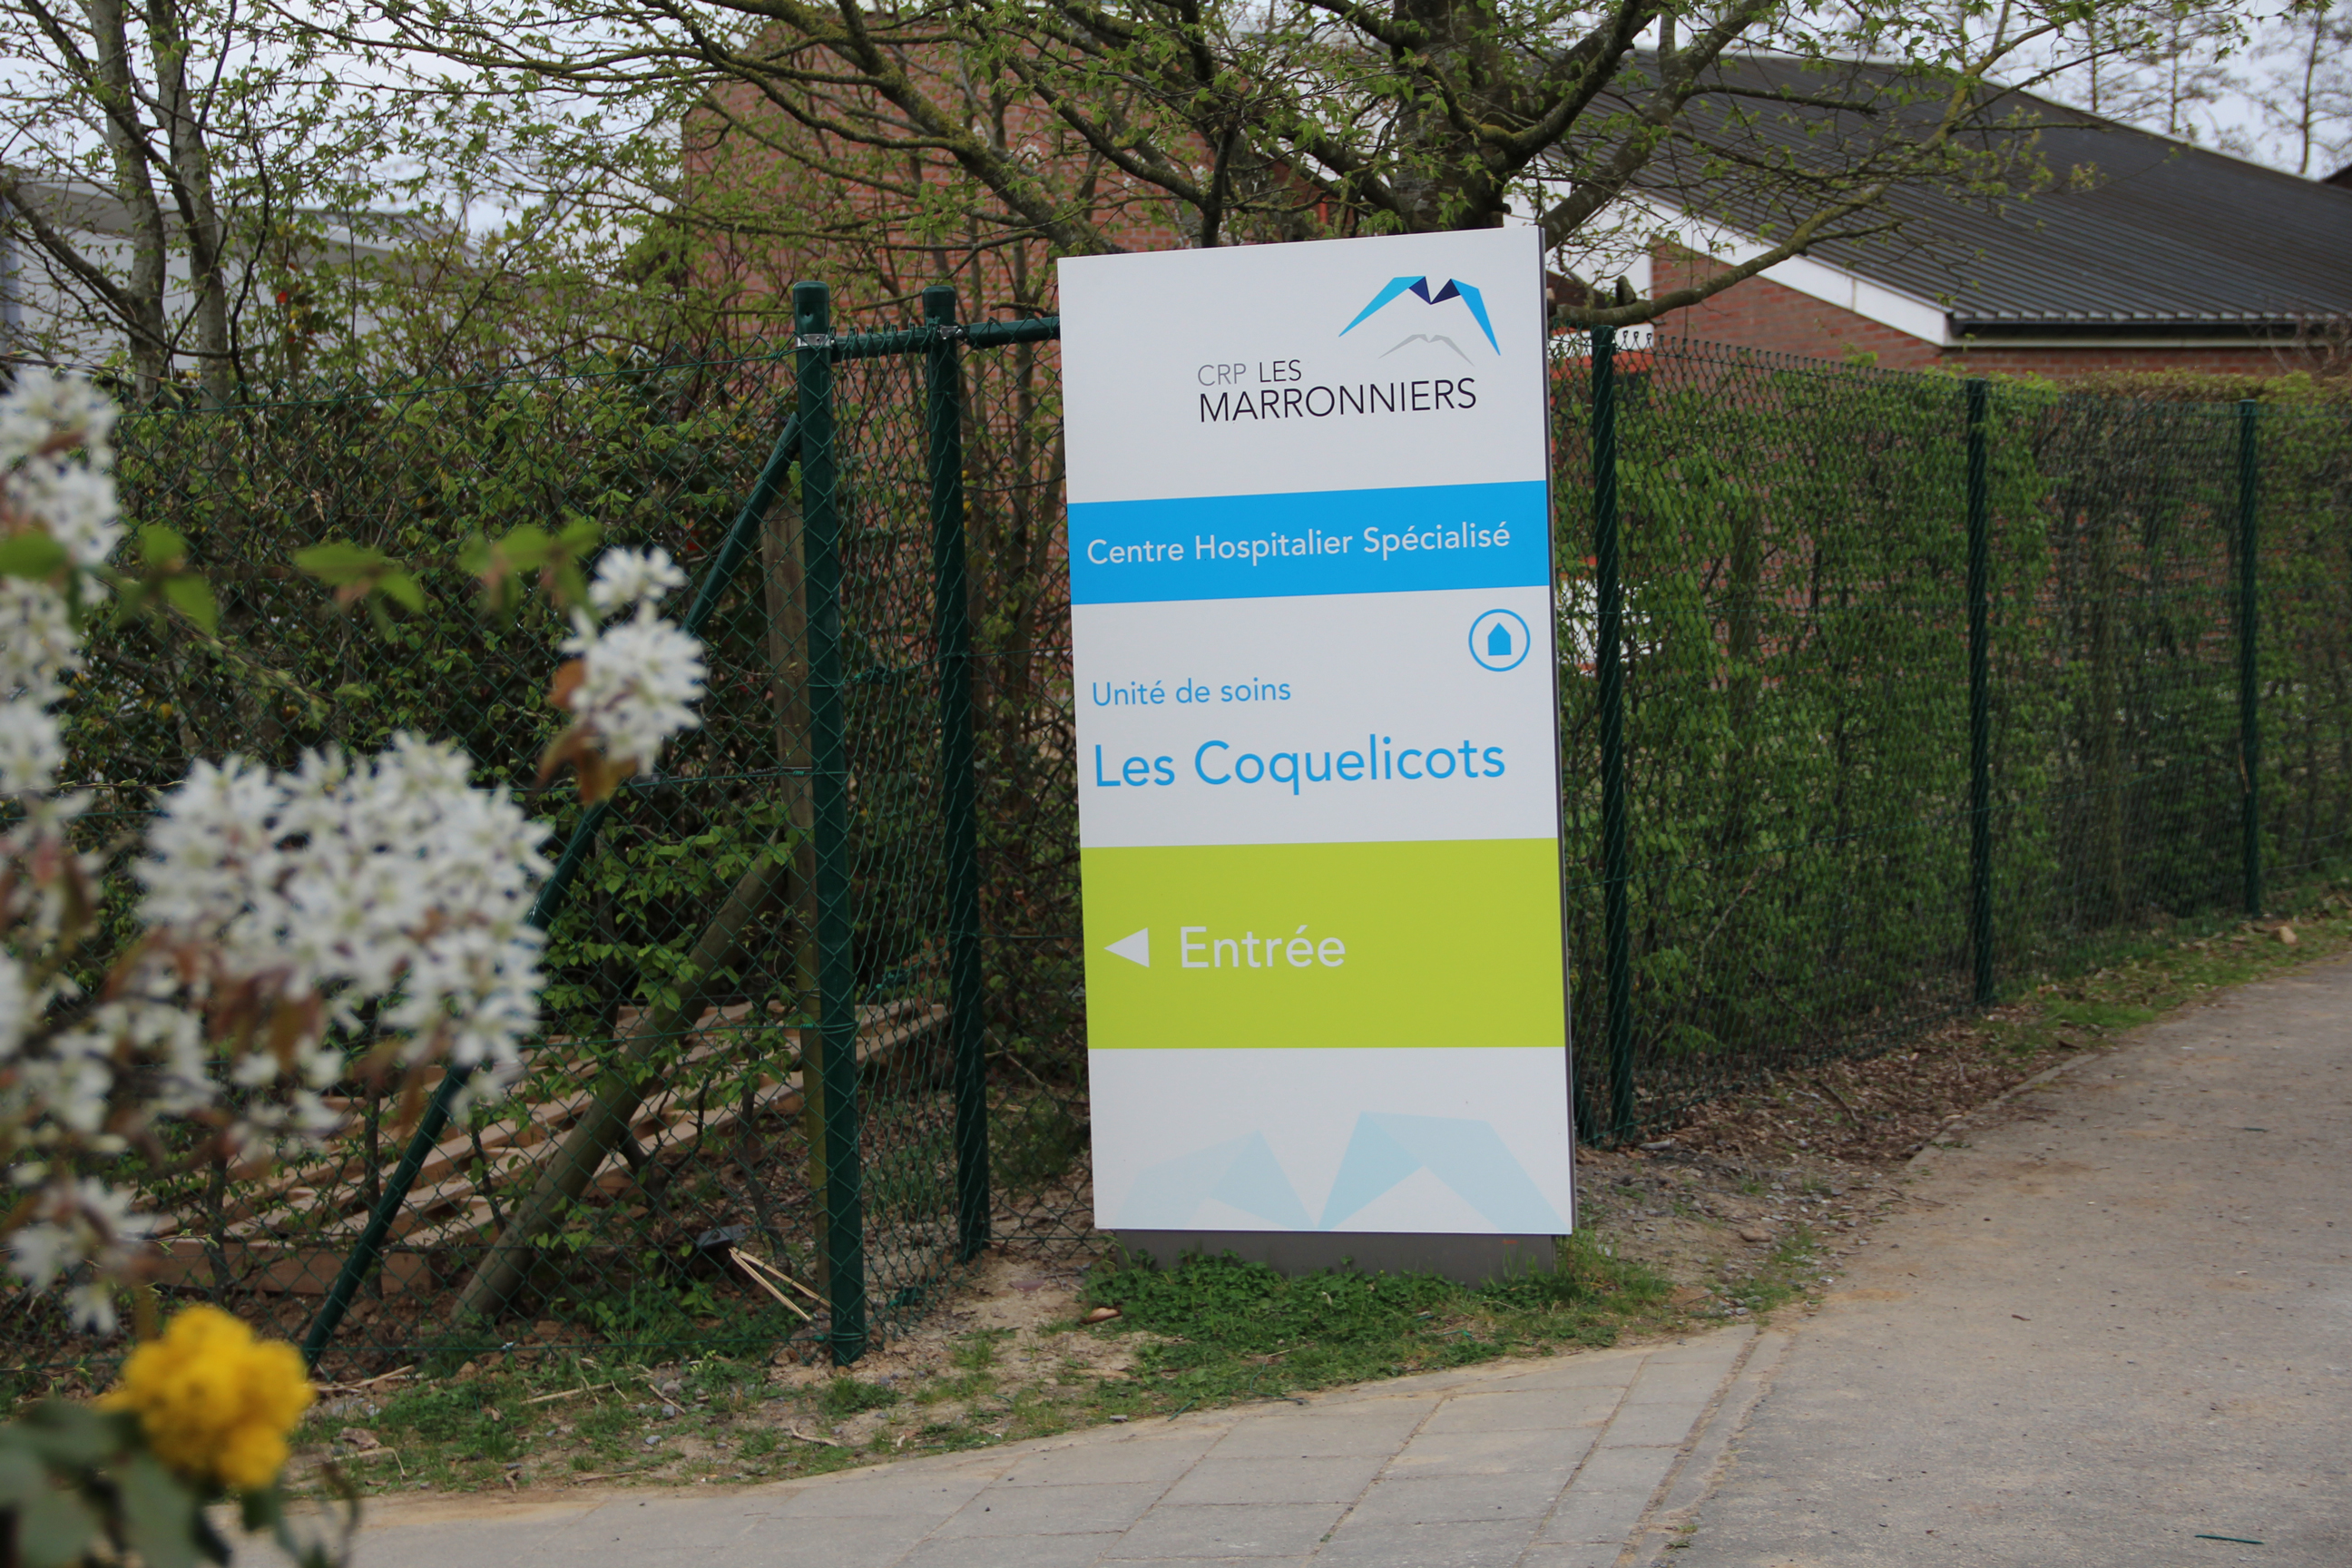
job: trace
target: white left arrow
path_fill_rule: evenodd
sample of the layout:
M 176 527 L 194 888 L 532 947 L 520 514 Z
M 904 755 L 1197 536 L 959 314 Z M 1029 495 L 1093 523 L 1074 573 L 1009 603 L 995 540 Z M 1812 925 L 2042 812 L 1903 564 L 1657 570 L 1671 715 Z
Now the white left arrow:
M 1144 928 L 1106 946 L 1105 951 L 1144 967 L 1150 967 L 1149 928 Z

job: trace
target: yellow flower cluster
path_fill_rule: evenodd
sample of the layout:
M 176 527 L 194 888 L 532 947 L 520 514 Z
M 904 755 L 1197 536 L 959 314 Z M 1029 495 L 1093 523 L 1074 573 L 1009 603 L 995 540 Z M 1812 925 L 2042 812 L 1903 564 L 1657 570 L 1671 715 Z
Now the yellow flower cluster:
M 135 1411 L 151 1447 L 163 1463 L 191 1479 L 212 1480 L 241 1492 L 264 1489 L 275 1479 L 289 1457 L 287 1436 L 315 1397 L 299 1352 L 286 1342 L 259 1340 L 245 1323 L 221 1310 L 198 1304 L 178 1313 L 159 1338 L 138 1347 L 127 1360 L 120 1384 L 100 1399 L 102 1407 Z

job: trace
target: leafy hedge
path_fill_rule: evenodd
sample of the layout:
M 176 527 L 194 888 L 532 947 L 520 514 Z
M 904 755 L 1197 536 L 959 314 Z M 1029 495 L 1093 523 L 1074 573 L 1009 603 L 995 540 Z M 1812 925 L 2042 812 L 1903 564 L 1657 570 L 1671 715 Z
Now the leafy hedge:
M 1969 1001 L 1966 400 L 1959 380 L 1789 362 L 1667 342 L 1619 362 L 1637 1080 L 1647 1126 L 1722 1085 L 1912 1029 Z M 1990 389 L 1987 419 L 1995 969 L 2006 983 L 2061 966 L 2111 933 L 2228 912 L 2241 900 L 2235 562 L 2238 414 L 2232 406 L 2007 383 Z M 2352 405 L 2287 382 L 2260 415 L 2262 696 L 2265 858 L 2281 884 L 2336 873 L 2352 858 Z M 1570 826 L 1577 1033 L 1588 1081 L 1598 1074 L 1602 1015 L 1597 690 L 1591 679 L 1590 367 L 1563 362 L 1555 403 L 1564 643 L 1564 797 Z

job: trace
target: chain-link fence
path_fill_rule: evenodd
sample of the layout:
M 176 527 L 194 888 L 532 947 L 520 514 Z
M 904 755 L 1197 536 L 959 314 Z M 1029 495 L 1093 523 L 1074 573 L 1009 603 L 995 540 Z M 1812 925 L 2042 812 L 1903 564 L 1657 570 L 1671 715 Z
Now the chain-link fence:
M 820 288 L 802 287 L 794 344 L 723 363 L 625 364 L 538 379 L 133 416 L 120 436 L 128 510 L 184 534 L 223 604 L 217 646 L 128 626 L 100 635 L 68 719 L 77 775 L 102 795 L 94 834 L 135 826 L 193 759 L 236 750 L 282 766 L 327 742 L 371 752 L 403 727 L 456 740 L 545 819 L 563 854 L 539 910 L 549 932 L 546 1028 L 509 1098 L 459 1110 L 450 1083 L 413 1105 L 358 1079 L 341 1087 L 346 1134 L 266 1170 L 186 1160 L 145 1184 L 168 1225 L 161 1286 L 224 1302 L 352 1373 L 518 1343 L 593 1343 L 626 1355 L 777 1348 L 850 1358 L 923 1310 L 981 1244 L 1066 1250 L 1091 1237 L 1056 321 L 955 325 L 951 293 L 929 292 L 924 327 L 836 335 Z M 1665 342 L 1633 353 L 1559 344 L 1554 402 L 1569 886 L 1582 1132 L 1621 1140 L 1770 1068 L 1885 1044 L 2151 925 L 2223 917 L 2325 884 L 2352 848 L 2352 423 L 2340 403 L 2301 412 L 2111 399 L 1794 362 Z M 711 673 L 702 727 L 601 809 L 537 782 L 562 627 L 542 603 L 491 615 L 457 560 L 470 536 L 587 519 L 613 543 L 662 544 L 690 567 Z M 380 548 L 417 573 L 427 608 L 373 626 L 288 563 L 327 539 Z M 84 1349 L 32 1303 L 15 1314 L 17 1362 L 52 1363 Z
M 1076 910 L 1054 323 L 955 326 L 953 294 L 934 292 L 935 324 L 908 333 L 836 337 L 814 289 L 793 346 L 723 363 L 633 365 L 461 388 L 368 388 L 310 401 L 136 413 L 120 433 L 126 510 L 184 535 L 223 607 L 218 644 L 131 626 L 101 632 L 72 714 L 73 774 L 103 792 L 93 843 L 138 825 L 194 759 L 236 750 L 283 767 L 320 743 L 373 751 L 401 728 L 456 740 L 549 824 L 561 858 L 533 917 L 549 931 L 545 1028 L 511 1094 L 468 1108 L 451 1079 L 419 1105 L 356 1078 L 333 1099 L 350 1127 L 332 1145 L 257 1170 L 206 1158 L 194 1142 L 142 1184 L 166 1223 L 160 1286 L 219 1300 L 349 1371 L 522 1342 L 764 1352 L 793 1342 L 849 1360 L 925 1306 L 949 1273 L 987 1242 L 1054 1249 L 1088 1233 Z M 545 701 L 565 628 L 542 598 L 509 618 L 489 611 L 458 559 L 470 538 L 593 521 L 607 543 L 665 546 L 697 576 L 688 623 L 709 645 L 705 720 L 647 776 L 593 810 L 537 773 L 561 718 Z M 382 550 L 415 573 L 427 607 L 372 625 L 290 566 L 295 552 L 327 539 Z M 37 1307 L 20 1316 L 20 1361 L 60 1360 L 73 1344 Z
M 1629 353 L 1605 336 L 1561 353 L 1554 400 L 1566 700 L 1564 782 L 1581 1126 L 1589 1137 L 1663 1131 L 1690 1104 L 1767 1071 L 1885 1044 L 2134 936 L 2261 910 L 2265 899 L 2302 899 L 2352 867 L 2352 401 L 2295 408 L 2119 399 L 2034 385 L 1829 365 L 1664 339 Z

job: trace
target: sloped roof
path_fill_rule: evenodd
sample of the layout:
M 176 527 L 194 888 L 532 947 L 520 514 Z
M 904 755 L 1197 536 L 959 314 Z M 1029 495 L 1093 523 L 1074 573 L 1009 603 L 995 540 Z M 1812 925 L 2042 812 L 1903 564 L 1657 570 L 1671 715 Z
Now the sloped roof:
M 1990 100 L 1966 143 L 1984 152 L 2022 153 L 2053 176 L 2042 190 L 1961 194 L 1919 184 L 1896 184 L 1885 200 L 1901 224 L 1892 234 L 1819 242 L 1808 251 L 1813 258 L 1946 308 L 1953 332 L 2232 331 L 2285 328 L 2314 316 L 2352 316 L 2352 190 L 2293 175 L 2099 118 L 2020 91 Z M 1722 99 L 1746 111 L 1699 124 L 1701 138 L 1785 158 L 1787 166 L 1832 177 L 1861 149 L 1923 133 L 1941 111 L 1941 92 L 1917 92 L 1891 68 L 1842 63 L 1827 71 L 1789 58 L 1753 57 L 1727 62 L 1720 73 L 1729 85 L 1872 105 L 1871 113 L 1820 105 Z M 1783 191 L 1724 189 L 1718 201 L 1726 221 L 1768 237 L 1802 208 Z

